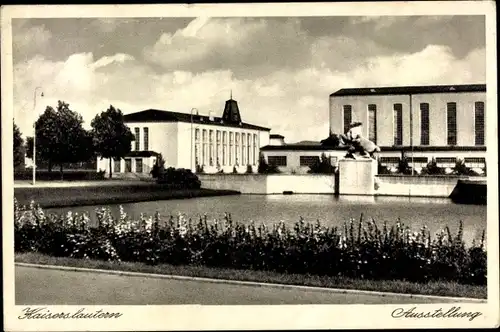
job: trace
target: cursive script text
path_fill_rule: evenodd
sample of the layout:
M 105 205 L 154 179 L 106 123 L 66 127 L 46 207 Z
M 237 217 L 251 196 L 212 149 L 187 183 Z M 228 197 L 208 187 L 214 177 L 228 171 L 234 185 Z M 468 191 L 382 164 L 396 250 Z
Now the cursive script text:
M 50 310 L 46 307 L 39 307 L 35 308 L 27 307 L 22 310 L 23 314 L 17 317 L 20 319 L 107 319 L 118 318 L 122 316 L 122 313 L 116 312 L 107 312 L 100 309 L 95 311 L 89 311 L 84 308 L 81 308 L 76 311 L 72 312 L 54 312 Z
M 423 311 L 419 311 L 416 306 L 409 309 L 402 308 L 398 308 L 393 311 L 391 315 L 394 318 L 468 318 L 470 322 L 483 314 L 480 312 L 468 311 L 464 311 L 459 307 L 454 306 L 447 310 L 442 308 L 439 308 L 435 310 Z

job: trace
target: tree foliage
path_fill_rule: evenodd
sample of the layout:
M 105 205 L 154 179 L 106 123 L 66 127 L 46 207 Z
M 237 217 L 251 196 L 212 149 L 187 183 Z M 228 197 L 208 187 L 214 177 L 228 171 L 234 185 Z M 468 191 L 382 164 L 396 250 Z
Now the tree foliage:
M 38 119 L 35 124 L 36 132 L 36 147 L 39 152 L 41 157 L 49 163 L 49 172 L 53 164 L 59 164 L 62 173 L 64 163 L 70 163 L 84 161 L 88 160 L 93 154 L 92 143 L 90 135 L 83 127 L 83 120 L 80 114 L 73 111 L 69 108 L 69 104 L 59 100 L 56 109 L 48 105 L 46 110 Z
M 17 168 L 23 166 L 24 166 L 25 149 L 24 142 L 21 131 L 15 123 L 13 123 L 13 154 L 14 167 Z
M 110 107 L 105 111 L 97 115 L 91 122 L 93 143 L 97 155 L 103 158 L 109 158 L 110 168 L 110 177 L 112 177 L 111 167 L 112 159 L 120 159 L 126 156 L 131 150 L 131 143 L 134 139 L 134 136 L 130 130 L 129 127 L 124 124 L 123 115 L 120 109 L 116 109 L 111 104 Z
M 340 139 L 338 135 L 333 133 L 330 133 L 329 137 L 321 141 L 321 145 L 327 147 L 338 147 L 340 144 Z

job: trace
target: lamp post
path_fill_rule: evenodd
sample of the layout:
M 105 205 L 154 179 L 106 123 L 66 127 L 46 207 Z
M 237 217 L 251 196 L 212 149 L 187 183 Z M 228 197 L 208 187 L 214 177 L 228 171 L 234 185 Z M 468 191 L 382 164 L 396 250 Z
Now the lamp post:
M 37 119 L 35 119 L 33 127 L 34 127 L 33 144 L 33 168 L 32 181 L 33 187 L 36 183 L 36 123 Z M 38 86 L 38 87 L 35 88 L 34 93 L 34 103 L 33 112 L 35 116 L 35 118 L 38 113 L 36 111 L 37 91 L 42 88 Z M 43 91 L 40 96 L 43 97 Z
M 191 124 L 190 135 L 191 133 L 191 139 L 190 158 L 190 167 L 192 172 L 194 172 L 193 165 L 194 143 L 193 145 L 193 112 L 195 109 L 198 113 L 198 109 L 196 108 L 191 108 L 190 114 Z

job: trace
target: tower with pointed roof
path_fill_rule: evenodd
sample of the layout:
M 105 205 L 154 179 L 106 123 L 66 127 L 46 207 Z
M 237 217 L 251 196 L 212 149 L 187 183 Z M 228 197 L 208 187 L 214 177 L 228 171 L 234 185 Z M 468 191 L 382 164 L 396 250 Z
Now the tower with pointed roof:
M 231 92 L 230 99 L 226 101 L 223 114 L 222 119 L 225 123 L 238 124 L 242 122 L 237 101 L 232 98 L 232 89 Z

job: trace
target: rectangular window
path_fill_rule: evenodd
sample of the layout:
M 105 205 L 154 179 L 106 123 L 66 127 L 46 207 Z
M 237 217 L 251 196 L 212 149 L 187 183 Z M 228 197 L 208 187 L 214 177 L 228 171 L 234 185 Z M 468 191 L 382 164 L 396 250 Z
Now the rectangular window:
M 257 143 L 257 136 L 255 133 L 253 136 L 253 145 L 254 149 L 253 160 L 253 164 L 256 165 L 257 165 L 257 160 L 259 153 L 259 147 Z
M 485 158 L 477 157 L 467 157 L 463 159 L 467 167 L 474 168 L 481 168 L 485 167 L 486 162 Z
M 380 157 L 380 162 L 381 164 L 386 166 L 389 165 L 397 165 L 399 163 L 400 159 L 399 157 Z
M 344 134 L 347 133 L 352 122 L 352 106 L 350 105 L 344 105 L 343 108 L 343 120 Z
M 136 127 L 134 128 L 135 134 L 134 133 L 135 139 L 135 151 L 139 151 L 140 149 L 140 128 Z
M 235 135 L 235 164 L 239 164 L 241 162 L 240 157 L 240 135 L 241 134 L 237 133 Z
M 415 163 L 423 163 L 427 164 L 428 162 L 428 158 L 426 157 L 409 157 L 408 160 Z
M 196 166 L 200 165 L 200 129 L 195 129 L 195 164 Z
M 484 102 L 476 102 L 475 105 L 475 145 L 485 145 L 485 121 L 484 106 Z
M 403 115 L 402 108 L 402 104 L 398 103 L 393 105 L 394 113 L 394 145 L 402 145 L 403 143 L 402 136 L 403 138 L 403 125 L 402 121 Z
M 368 107 L 368 120 L 369 124 L 368 128 L 369 140 L 370 140 L 376 144 L 377 142 L 377 113 L 376 105 L 374 104 L 369 104 Z
M 115 159 L 114 162 L 114 172 L 116 173 L 120 173 L 121 171 L 121 159 Z
M 216 157 L 215 155 L 216 161 L 216 165 L 219 166 L 220 166 L 221 160 L 221 133 L 218 129 L 216 132 L 216 153 L 215 151 Z
M 225 166 L 227 163 L 227 132 L 223 132 L 223 147 L 222 164 Z
M 319 163 L 320 159 L 319 156 L 301 156 L 299 157 L 300 161 L 300 166 L 311 166 L 317 163 Z
M 144 150 L 147 151 L 149 150 L 149 129 L 148 127 L 144 127 L 143 129 L 144 141 Z
M 451 103 L 447 103 L 447 144 L 450 145 L 456 145 L 457 143 L 457 134 L 456 113 L 456 103 L 454 102 L 449 102 Z
M 251 159 L 252 161 L 251 154 L 251 150 L 252 152 L 251 145 L 251 134 L 248 134 L 247 137 L 247 164 L 251 164 Z
M 209 165 L 212 166 L 214 165 L 214 147 L 213 134 L 213 130 L 210 130 L 209 133 Z
M 137 173 L 142 173 L 143 171 L 143 167 L 142 158 L 136 158 L 135 161 L 136 170 L 134 171 Z
M 429 104 L 427 103 L 421 103 L 420 106 L 420 127 L 421 125 L 420 134 L 420 144 L 423 145 L 429 145 L 430 130 L 429 125 Z
M 128 159 L 125 159 L 125 170 L 126 174 L 127 172 L 131 172 L 132 170 L 132 160 L 130 158 L 126 158 Z
M 287 157 L 285 156 L 268 156 L 268 163 L 269 165 L 282 166 L 287 166 Z
M 230 132 L 229 135 L 229 161 L 229 165 L 232 165 L 233 163 L 233 154 L 234 156 L 233 150 L 234 140 L 234 136 L 232 132 Z
M 436 163 L 441 167 L 454 167 L 456 163 L 456 158 L 454 157 L 437 157 L 436 159 Z
M 207 165 L 208 152 L 207 137 L 207 130 L 204 129 L 202 132 L 202 153 L 202 157 L 201 159 L 202 165 Z

